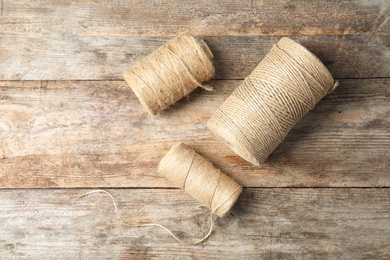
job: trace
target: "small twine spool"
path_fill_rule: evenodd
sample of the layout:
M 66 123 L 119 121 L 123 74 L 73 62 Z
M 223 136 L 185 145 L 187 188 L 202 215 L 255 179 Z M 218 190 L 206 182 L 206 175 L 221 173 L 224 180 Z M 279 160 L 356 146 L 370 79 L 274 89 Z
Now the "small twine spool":
M 181 188 L 187 192 L 196 199 L 211 210 L 211 212 L 221 217 L 229 211 L 238 198 L 243 188 L 229 177 L 216 168 L 207 160 L 200 155 L 196 153 L 194 149 L 182 143 L 179 143 L 174 145 L 164 158 L 160 162 L 158 171 L 176 186 Z
M 236 153 L 246 160 L 256 165 L 263 163 L 272 152 L 284 139 L 293 126 L 327 94 L 337 86 L 331 74 L 316 56 L 299 44 L 290 39 L 285 37 L 276 44 L 255 69 L 244 81 L 227 99 L 208 121 L 208 127 L 219 137 Z
M 211 79 L 214 76 L 215 70 L 212 63 L 213 55 L 204 41 L 200 39 L 196 39 L 187 33 L 176 37 L 143 59 L 139 61 L 124 73 L 124 77 L 126 81 L 149 114 L 154 115 L 165 109 L 188 94 L 197 87 L 200 86 L 208 90 L 213 89 L 200 83 Z

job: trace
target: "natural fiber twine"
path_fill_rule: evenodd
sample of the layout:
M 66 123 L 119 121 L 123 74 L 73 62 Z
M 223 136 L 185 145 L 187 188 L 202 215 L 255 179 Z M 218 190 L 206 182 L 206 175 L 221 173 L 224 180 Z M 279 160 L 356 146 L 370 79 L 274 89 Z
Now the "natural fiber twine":
M 188 241 L 183 240 L 175 235 L 173 231 L 165 226 L 157 223 L 149 223 L 137 224 L 124 218 L 119 211 L 118 206 L 116 201 L 109 191 L 101 190 L 93 190 L 76 197 L 80 198 L 97 193 L 103 193 L 109 196 L 113 203 L 115 211 L 122 224 L 131 227 L 158 227 L 163 229 L 176 240 L 182 243 L 191 244 L 197 244 L 201 243 L 210 237 L 213 231 L 214 225 L 213 213 L 221 217 L 229 211 L 236 201 L 242 191 L 242 187 L 226 175 L 217 169 L 208 161 L 197 153 L 190 147 L 182 143 L 177 143 L 171 149 L 161 161 L 159 165 L 159 172 L 166 177 L 175 185 L 183 189 L 211 210 L 210 217 L 210 227 L 206 235 L 199 239 Z
M 213 231 L 214 223 L 214 221 L 212 217 L 212 214 L 210 214 L 210 226 L 209 230 L 206 235 L 201 238 L 197 240 L 189 241 L 185 241 L 176 236 L 170 229 L 163 225 L 156 223 L 149 223 L 137 224 L 124 218 L 120 212 L 117 203 L 115 199 L 111 193 L 105 190 L 93 190 L 78 196 L 71 196 L 74 198 L 81 198 L 86 196 L 90 196 L 91 194 L 100 193 L 107 194 L 105 195 L 109 196 L 113 204 L 115 212 L 123 225 L 131 227 L 135 227 L 139 228 L 144 227 L 158 227 L 164 230 L 172 237 L 179 242 L 188 244 L 192 245 L 201 243 L 208 239 L 211 235 Z
M 200 39 L 196 39 L 192 36 L 188 34 L 184 34 L 178 36 L 143 59 L 138 62 L 124 73 L 124 78 L 142 104 L 151 115 L 154 115 L 170 106 L 188 94 L 197 87 L 200 86 L 211 91 L 211 87 L 203 86 L 201 83 L 210 79 L 214 76 L 215 71 L 212 63 L 213 55 L 204 41 Z
M 334 89 L 337 85 L 329 72 L 319 59 L 305 48 L 289 38 L 282 38 L 271 50 L 253 71 L 212 116 L 208 123 L 208 127 L 219 137 L 226 142 L 231 149 L 246 160 L 256 165 L 263 163 L 275 148 L 281 143 L 293 126 L 327 94 Z
M 174 145 L 171 149 L 161 161 L 159 165 L 158 171 L 176 186 L 182 188 L 218 216 L 222 216 L 226 214 L 237 200 L 243 188 L 233 180 L 216 168 L 207 160 L 198 154 L 190 147 L 182 143 L 179 143 Z

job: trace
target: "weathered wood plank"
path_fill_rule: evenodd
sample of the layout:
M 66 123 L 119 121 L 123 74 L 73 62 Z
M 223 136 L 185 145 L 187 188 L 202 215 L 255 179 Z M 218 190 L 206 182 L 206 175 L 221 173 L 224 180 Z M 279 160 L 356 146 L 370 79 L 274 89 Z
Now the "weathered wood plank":
M 0 42 L 0 80 L 122 80 L 124 71 L 138 60 L 144 57 L 165 43 L 171 37 L 78 37 L 72 36 L 38 37 L 27 37 L 1 37 Z M 355 78 L 390 77 L 390 36 L 356 35 L 319 35 L 315 36 L 302 36 L 292 37 L 315 53 L 325 63 L 335 78 Z M 248 76 L 251 72 L 280 37 L 261 37 L 257 36 L 241 37 L 203 37 L 215 55 L 216 79 L 242 79 Z
M 144 228 L 131 228 L 120 225 L 113 211 L 112 203 L 107 196 L 98 193 L 82 199 L 72 199 L 71 196 L 83 194 L 86 190 L 0 190 L 0 197 L 0 241 L 1 259 L 17 259 L 125 259 L 139 257 L 170 257 L 200 259 L 211 258 L 236 259 L 240 258 L 261 259 L 390 259 L 390 189 L 245 189 L 232 211 L 226 218 L 218 220 L 215 232 L 210 239 L 200 246 L 192 246 L 178 243 L 163 231 L 152 227 Z M 110 190 L 118 201 L 123 217 L 143 223 L 157 222 L 169 227 L 182 237 L 200 237 L 207 231 L 209 212 L 182 190 L 153 190 L 133 189 L 131 190 Z
M 72 35 L 108 36 L 173 35 L 182 32 L 190 32 L 197 35 L 275 35 L 298 34 L 348 34 L 371 33 L 390 33 L 390 22 L 388 18 L 390 11 L 389 3 L 385 0 L 343 0 L 336 3 L 332 1 L 298 1 L 290 2 L 282 0 L 248 1 L 200 1 L 194 0 L 173 2 L 156 0 L 150 1 L 68 1 L 59 1 L 25 0 L 21 1 L 3 0 L 2 5 L 2 14 L 0 25 L 1 35 L 33 36 L 74 34 Z
M 13 81 L 0 83 L 0 171 L 0 188 L 95 187 L 170 187 L 169 183 L 157 173 L 157 164 L 175 142 L 181 141 L 195 147 L 198 152 L 208 158 L 218 167 L 245 186 L 252 187 L 389 187 L 390 157 L 390 87 L 390 79 L 341 80 L 339 88 L 319 103 L 293 130 L 264 166 L 254 167 L 237 156 L 217 140 L 205 125 L 213 112 L 242 81 L 210 81 L 216 90 L 211 93 L 196 91 L 186 100 L 181 101 L 158 117 L 148 116 L 133 93 L 122 91 L 127 85 L 122 81 Z

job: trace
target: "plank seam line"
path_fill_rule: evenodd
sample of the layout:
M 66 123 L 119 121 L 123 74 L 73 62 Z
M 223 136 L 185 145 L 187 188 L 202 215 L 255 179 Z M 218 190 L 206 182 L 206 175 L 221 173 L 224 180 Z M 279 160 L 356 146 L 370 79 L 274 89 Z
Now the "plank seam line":
M 113 82 L 124 83 L 125 81 L 121 79 L 79 79 L 61 80 L 63 79 L 57 80 L 38 79 L 30 80 L 23 80 L 17 79 L 19 80 L 9 79 L 0 79 L 0 83 L 9 82 L 35 82 L 46 81 L 50 83 L 57 82 Z M 390 77 L 369 77 L 365 78 L 335 78 L 335 80 L 383 80 L 390 79 Z M 216 78 L 209 81 L 234 81 L 243 80 L 246 78 L 227 78 L 229 79 Z
M 0 188 L 0 191 L 23 190 L 37 190 L 35 191 L 44 190 L 92 190 L 96 189 L 113 190 L 181 190 L 180 188 L 172 187 L 63 187 L 59 188 L 51 187 L 46 188 Z M 287 189 L 285 190 L 294 189 L 373 189 L 377 190 L 384 189 L 382 190 L 390 189 L 390 186 L 376 187 L 355 187 L 357 186 L 349 187 L 257 187 L 249 186 L 247 187 L 242 187 L 245 189 Z

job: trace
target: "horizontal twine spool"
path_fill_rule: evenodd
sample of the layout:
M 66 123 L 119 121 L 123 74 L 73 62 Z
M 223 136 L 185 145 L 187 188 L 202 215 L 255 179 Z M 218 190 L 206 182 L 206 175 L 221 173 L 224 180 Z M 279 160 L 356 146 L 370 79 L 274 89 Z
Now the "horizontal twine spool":
M 124 76 L 125 80 L 150 115 L 154 115 L 165 109 L 188 94 L 197 87 L 200 86 L 208 90 L 212 88 L 204 86 L 200 83 L 211 79 L 214 76 L 215 70 L 212 63 L 213 55 L 204 41 L 200 39 L 196 39 L 192 36 L 188 34 L 182 34 L 173 39 L 125 71 Z
M 208 127 L 219 137 L 236 153 L 253 164 L 258 165 L 264 162 L 272 152 L 284 139 L 293 126 L 327 94 L 337 86 L 331 74 L 316 56 L 299 44 L 288 38 L 284 37 L 276 44 L 255 69 L 227 99 L 208 121 Z
M 183 189 L 200 202 L 211 210 L 211 212 L 221 217 L 227 213 L 237 200 L 243 188 L 229 177 L 216 168 L 207 160 L 197 153 L 190 147 L 182 143 L 179 143 L 174 145 L 171 149 L 161 161 L 158 170 L 160 174 L 161 174 L 171 181 L 174 185 Z

